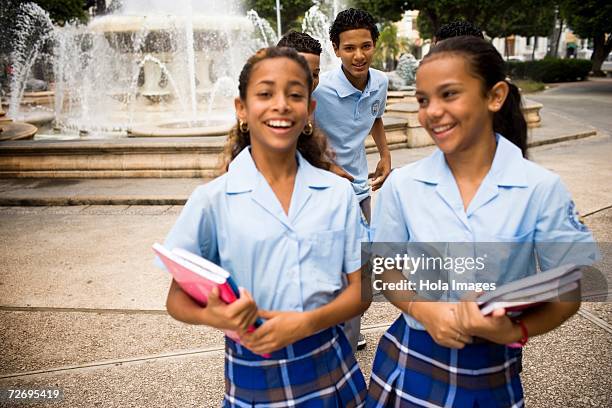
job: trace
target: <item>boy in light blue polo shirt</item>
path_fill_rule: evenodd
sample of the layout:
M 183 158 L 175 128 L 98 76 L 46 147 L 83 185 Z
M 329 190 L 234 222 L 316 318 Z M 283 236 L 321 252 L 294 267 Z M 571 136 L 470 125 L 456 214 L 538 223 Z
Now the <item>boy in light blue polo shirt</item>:
M 317 103 L 315 114 L 316 124 L 326 135 L 336 155 L 335 160 L 338 167 L 331 169 L 338 174 L 350 179 L 366 220 L 370 222 L 371 208 L 370 188 L 368 184 L 368 169 L 364 141 L 371 131 L 380 155 L 372 183 L 372 190 L 378 190 L 391 171 L 391 160 L 386 140 L 382 119 L 386 103 L 388 80 L 385 74 L 370 67 L 379 33 L 372 16 L 365 11 L 350 8 L 339 13 L 330 29 L 330 39 L 337 57 L 341 59 L 341 66 L 322 75 L 318 86 L 312 94 Z M 366 345 L 365 338 L 360 332 L 360 319 L 356 318 L 346 323 L 345 331 L 353 349 L 363 349 Z
M 382 119 L 386 103 L 388 80 L 385 74 L 370 67 L 379 33 L 372 16 L 365 11 L 351 8 L 339 13 L 330 29 L 330 38 L 336 54 L 341 60 L 341 66 L 323 74 L 313 96 L 317 102 L 315 113 L 316 124 L 323 130 L 336 154 L 336 163 L 351 176 L 353 185 L 365 217 L 370 222 L 370 189 L 368 183 L 368 169 L 364 142 L 367 136 L 371 132 L 380 155 L 372 183 L 372 191 L 380 188 L 391 170 L 391 160 L 386 140 Z

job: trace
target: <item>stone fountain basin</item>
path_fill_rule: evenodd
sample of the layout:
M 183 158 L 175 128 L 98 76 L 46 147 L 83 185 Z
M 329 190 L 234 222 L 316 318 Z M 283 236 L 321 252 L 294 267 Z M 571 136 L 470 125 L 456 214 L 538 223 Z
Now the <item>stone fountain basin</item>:
M 136 126 L 128 130 L 128 136 L 133 137 L 191 137 L 224 136 L 228 134 L 231 129 L 235 124 L 235 122 L 226 120 L 212 119 L 213 120 L 195 121 L 173 121 L 157 124 Z
M 2 121 L 0 124 L 0 141 L 20 140 L 25 139 L 29 139 L 33 138 L 39 128 L 28 123 L 20 122 L 6 121 Z
M 161 31 L 184 27 L 187 17 L 174 15 L 151 15 L 147 16 L 125 15 L 108 15 L 93 20 L 87 27 L 93 31 L 103 33 L 130 32 L 138 32 L 142 30 L 153 31 Z M 192 20 L 192 26 L 194 31 L 240 30 L 251 28 L 251 23 L 245 16 L 220 16 L 200 15 L 196 14 L 188 17 Z

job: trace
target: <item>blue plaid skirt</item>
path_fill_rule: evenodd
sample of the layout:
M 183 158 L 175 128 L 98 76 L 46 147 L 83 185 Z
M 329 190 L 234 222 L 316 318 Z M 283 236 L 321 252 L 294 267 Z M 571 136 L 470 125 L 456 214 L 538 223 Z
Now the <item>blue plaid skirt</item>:
M 365 380 L 342 330 L 334 327 L 304 339 L 273 353 L 270 358 L 262 358 L 226 337 L 225 379 L 225 390 L 224 407 L 327 407 L 362 407 L 367 393 Z
M 523 392 L 519 374 L 521 370 L 521 350 L 510 348 L 480 339 L 460 350 L 439 346 L 426 331 L 413 329 L 408 326 L 403 316 L 400 316 L 381 338 L 375 356 L 366 404 L 367 407 L 520 407 L 524 405 Z

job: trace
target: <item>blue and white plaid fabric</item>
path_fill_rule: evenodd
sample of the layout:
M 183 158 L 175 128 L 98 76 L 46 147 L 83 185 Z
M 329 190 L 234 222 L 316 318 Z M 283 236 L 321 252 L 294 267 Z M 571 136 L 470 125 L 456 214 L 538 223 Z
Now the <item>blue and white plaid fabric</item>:
M 342 330 L 334 327 L 302 340 L 272 354 L 271 358 L 264 358 L 253 353 L 226 337 L 225 381 L 226 385 L 223 407 L 363 407 L 367 390 L 363 375 Z
M 392 407 L 524 407 L 523 391 L 519 375 L 521 368 L 521 350 L 499 345 L 480 339 L 460 350 L 447 348 L 436 344 L 426 331 L 409 328 L 404 318 L 400 316 L 381 338 L 374 361 L 366 404 L 367 408 Z

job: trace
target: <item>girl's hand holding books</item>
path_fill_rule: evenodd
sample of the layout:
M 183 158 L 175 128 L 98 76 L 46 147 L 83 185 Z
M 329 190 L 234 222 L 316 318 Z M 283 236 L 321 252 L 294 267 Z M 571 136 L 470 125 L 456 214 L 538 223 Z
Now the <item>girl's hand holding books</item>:
M 506 314 L 506 310 L 502 308 L 494 310 L 490 315 L 484 316 L 475 301 L 462 301 L 457 304 L 457 310 L 456 315 L 460 330 L 473 336 L 476 336 L 500 344 L 507 344 L 514 343 L 523 336 L 519 325 L 513 322 Z
M 472 343 L 472 336 L 462 329 L 459 324 L 456 314 L 457 305 L 448 303 L 438 302 L 416 302 L 411 305 L 412 316 L 422 324 L 437 344 L 450 348 L 461 349 L 467 344 Z
M 240 294 L 240 298 L 228 305 L 219 298 L 219 290 L 216 286 L 211 291 L 208 297 L 205 309 L 214 320 L 216 324 L 213 325 L 219 329 L 235 331 L 241 337 L 246 333 L 248 328 L 254 325 L 258 315 L 257 305 L 247 290 L 243 288 L 239 288 Z
M 260 310 L 258 315 L 267 321 L 253 332 L 241 336 L 241 341 L 243 345 L 253 352 L 260 355 L 269 354 L 285 347 L 312 334 L 308 329 L 310 326 L 308 319 L 307 314 L 302 312 L 291 312 L 269 311 Z

